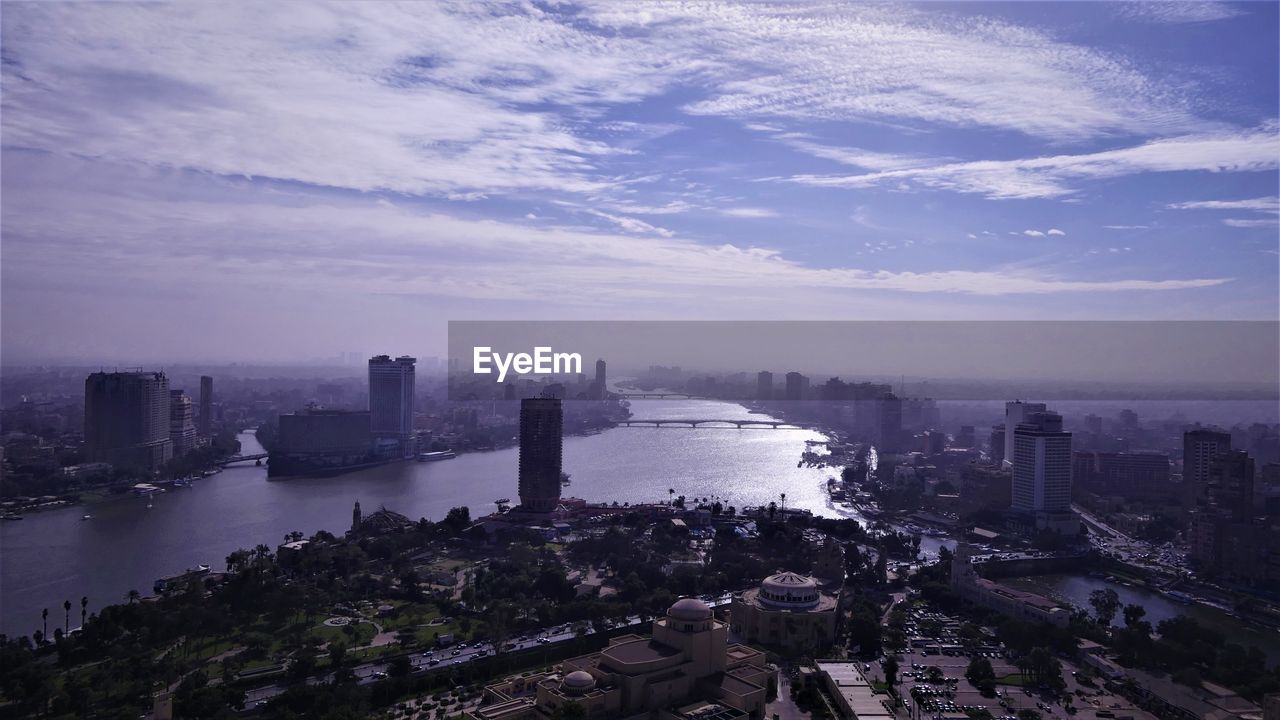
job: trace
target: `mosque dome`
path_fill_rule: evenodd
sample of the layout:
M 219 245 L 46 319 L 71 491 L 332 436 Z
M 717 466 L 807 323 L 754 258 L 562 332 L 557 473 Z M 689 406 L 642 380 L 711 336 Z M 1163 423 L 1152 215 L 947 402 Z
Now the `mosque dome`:
M 669 609 L 668 616 L 674 619 L 689 622 L 698 622 L 710 619 L 712 615 L 712 611 L 708 604 L 698 598 L 683 598 L 676 601 Z

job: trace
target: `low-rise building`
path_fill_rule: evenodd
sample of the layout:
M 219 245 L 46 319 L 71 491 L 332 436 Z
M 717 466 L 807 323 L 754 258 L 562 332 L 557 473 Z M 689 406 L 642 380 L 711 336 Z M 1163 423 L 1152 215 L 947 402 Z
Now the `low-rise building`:
M 822 589 L 813 578 L 790 572 L 782 572 L 766 578 L 760 586 L 735 595 L 731 607 L 731 620 L 734 631 L 748 642 L 757 642 L 791 654 L 812 654 L 830 646 L 835 639 L 839 600 L 839 591 L 830 592 Z

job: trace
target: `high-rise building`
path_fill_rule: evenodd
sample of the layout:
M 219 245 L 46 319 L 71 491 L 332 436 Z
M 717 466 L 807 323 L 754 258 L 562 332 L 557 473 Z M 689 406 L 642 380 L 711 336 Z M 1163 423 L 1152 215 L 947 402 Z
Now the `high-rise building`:
M 1006 432 L 1006 427 L 1002 424 L 998 424 L 991 427 L 990 440 L 990 455 L 992 464 L 998 467 L 1004 466 L 1006 443 L 1005 444 Z
M 902 450 L 903 421 L 903 403 L 901 399 L 890 393 L 876 400 L 875 404 L 876 412 L 876 442 L 886 451 L 891 452 Z
M 1061 528 L 1065 523 L 1059 521 L 1059 516 L 1071 516 L 1072 466 L 1071 433 L 1063 431 L 1061 415 L 1043 410 L 1026 415 L 1013 431 L 1014 446 L 1011 508 L 1015 511 L 1035 518 L 1037 527 Z
M 760 371 L 757 376 L 757 399 L 764 401 L 773 400 L 773 374 L 768 371 Z
M 809 378 L 795 371 L 786 373 L 785 380 L 785 399 L 789 401 L 797 401 L 806 399 L 810 383 Z
M 370 429 L 375 441 L 381 444 L 394 442 L 398 444 L 397 451 L 405 457 L 414 453 L 413 441 L 415 378 L 415 358 L 407 356 L 392 358 L 386 355 L 378 355 L 368 360 Z
M 200 382 L 199 405 L 199 433 L 203 436 L 209 436 L 211 433 L 212 421 L 212 410 L 213 378 L 210 376 L 200 376 Z
M 1216 508 L 1229 514 L 1234 521 L 1245 521 L 1254 515 L 1255 472 L 1253 460 L 1245 450 L 1229 450 L 1218 453 L 1210 463 L 1208 473 L 1208 493 L 1210 503 Z
M 188 453 L 195 447 L 197 434 L 193 416 L 193 408 L 191 400 L 182 390 L 171 390 L 169 394 L 170 400 L 169 429 L 169 436 L 172 446 L 172 457 L 179 457 Z
M 1024 422 L 1026 417 L 1032 413 L 1044 412 L 1048 409 L 1044 403 L 1025 403 L 1021 401 L 1006 402 L 1005 424 L 1005 440 L 1003 456 L 1003 461 L 1007 466 L 1012 464 L 1014 457 L 1014 431 L 1018 425 Z
M 1183 454 L 1183 484 L 1186 506 L 1192 508 L 1205 505 L 1209 502 L 1209 472 L 1214 459 L 1220 454 L 1232 449 L 1231 436 L 1228 432 L 1206 429 L 1197 429 L 1184 433 Z
M 597 359 L 595 366 L 595 375 L 592 388 L 592 392 L 594 399 L 603 399 L 607 394 L 607 384 L 606 363 L 604 359 Z
M 562 444 L 563 411 L 560 399 L 547 397 L 526 398 L 521 401 L 518 493 L 522 509 L 531 512 L 548 512 L 555 509 L 559 502 L 561 489 Z
M 90 461 L 111 463 L 118 466 L 156 470 L 172 458 L 172 445 L 169 436 L 170 400 L 167 376 L 162 372 L 137 372 L 92 373 L 87 377 L 85 385 L 85 429 L 86 453 Z
M 1099 495 L 1155 502 L 1175 500 L 1171 478 L 1169 457 L 1158 453 L 1118 453 L 1089 451 L 1074 453 L 1073 483 L 1088 491 Z

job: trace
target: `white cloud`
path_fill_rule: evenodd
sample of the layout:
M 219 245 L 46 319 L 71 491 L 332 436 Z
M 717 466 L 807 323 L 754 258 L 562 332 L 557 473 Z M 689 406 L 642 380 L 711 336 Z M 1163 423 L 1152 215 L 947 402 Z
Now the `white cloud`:
M 1269 219 L 1251 219 L 1229 218 L 1222 221 L 1225 225 L 1233 227 L 1244 228 L 1275 227 L 1280 224 L 1280 219 L 1273 218 Z
M 1046 234 L 1042 231 L 1031 229 L 1027 229 L 1022 232 L 1023 235 L 1031 237 L 1042 237 Z
M 765 208 L 745 207 L 719 209 L 718 212 L 723 215 L 741 218 L 769 218 L 778 217 L 778 213 L 773 210 Z
M 972 233 L 967 233 L 967 238 L 970 239 L 977 239 L 976 235 Z
M 1148 229 L 1151 227 L 1147 225 L 1104 225 L 1104 229 L 1119 230 L 1135 230 Z
M 1254 210 L 1262 212 L 1280 213 L 1280 197 L 1262 197 L 1253 199 L 1233 200 L 1195 201 L 1169 204 L 1167 207 L 1171 209 L 1218 209 L 1241 210 Z
M 1056 228 L 1052 228 L 1045 232 L 1047 235 L 1056 236 L 1065 236 L 1066 234 L 1065 232 Z
M 1085 154 L 1048 156 L 1010 160 L 971 161 L 843 176 L 799 175 L 787 179 L 792 182 L 819 187 L 858 188 L 906 182 L 929 188 L 981 194 L 994 199 L 1053 198 L 1075 193 L 1072 183 L 1081 180 L 1163 172 L 1243 172 L 1272 171 L 1280 166 L 1280 134 L 1271 126 L 1256 129 L 1154 140 L 1137 146 Z
M 656 226 L 646 222 L 630 217 L 614 215 L 594 210 L 586 210 L 588 214 L 610 221 L 625 231 L 640 234 L 654 234 L 668 238 L 674 236 L 674 232 L 668 229 Z
M 1157 0 L 1146 2 L 1128 2 L 1115 4 L 1120 16 L 1128 19 L 1145 22 L 1175 24 L 1217 21 L 1241 16 L 1245 13 L 1234 5 L 1224 2 L 1213 2 L 1193 0 Z

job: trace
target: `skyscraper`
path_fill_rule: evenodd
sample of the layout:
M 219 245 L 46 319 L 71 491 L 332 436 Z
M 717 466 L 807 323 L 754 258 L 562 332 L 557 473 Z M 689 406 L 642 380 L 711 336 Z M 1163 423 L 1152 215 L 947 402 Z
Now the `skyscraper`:
M 593 387 L 593 396 L 597 399 L 603 399 L 607 394 L 607 386 L 606 363 L 604 359 L 597 359 L 595 366 L 595 375 Z
M 1071 517 L 1072 464 L 1071 433 L 1062 430 L 1062 417 L 1056 413 L 1043 411 L 1026 414 L 1013 431 L 1014 445 L 1012 493 L 1011 504 L 1013 510 L 1034 517 L 1038 528 L 1052 527 L 1057 529 L 1065 525 L 1060 520 L 1061 516 Z
M 173 457 L 180 457 L 195 448 L 197 433 L 193 420 L 193 411 L 191 399 L 181 390 L 171 390 L 169 394 L 170 400 L 169 427 L 169 436 L 172 446 Z
M 998 424 L 991 427 L 990 440 L 990 456 L 992 464 L 998 467 L 1003 466 L 1005 458 L 1005 447 L 1006 427 L 1002 424 Z
M 1230 433 L 1205 428 L 1184 432 L 1183 461 L 1183 485 L 1185 496 L 1184 504 L 1190 508 L 1207 504 L 1209 500 L 1209 476 L 1212 463 L 1219 454 L 1229 451 L 1232 447 Z
M 522 509 L 532 512 L 549 512 L 555 508 L 560 500 L 562 452 L 562 430 L 563 418 L 561 401 L 553 397 L 525 398 L 521 402 L 518 490 Z
M 1033 413 L 1047 411 L 1047 406 L 1042 403 L 1024 403 L 1020 401 L 1006 402 L 1005 429 L 1005 443 L 1003 455 L 1003 462 L 1011 466 L 1014 460 L 1014 432 L 1017 426 L 1025 421 L 1026 417 Z
M 403 457 L 413 454 L 414 399 L 415 387 L 415 357 L 401 356 L 393 359 L 386 355 L 380 355 L 368 359 L 369 381 L 369 404 L 371 432 L 376 442 L 383 444 L 393 442 L 399 444 L 398 451 Z
M 762 400 L 772 400 L 773 396 L 773 374 L 768 371 L 760 371 L 757 376 L 757 399 Z
M 163 372 L 92 372 L 85 381 L 85 429 L 86 453 L 90 461 L 107 462 L 119 466 L 155 470 L 172 458 L 172 446 L 169 435 L 170 401 L 168 380 Z
M 785 379 L 785 399 L 789 401 L 795 401 L 804 400 L 808 394 L 809 382 L 809 378 L 795 371 L 786 374 Z
M 213 378 L 210 376 L 200 376 L 200 382 L 199 405 L 199 434 L 208 437 L 210 434 L 212 419 L 212 410 Z

